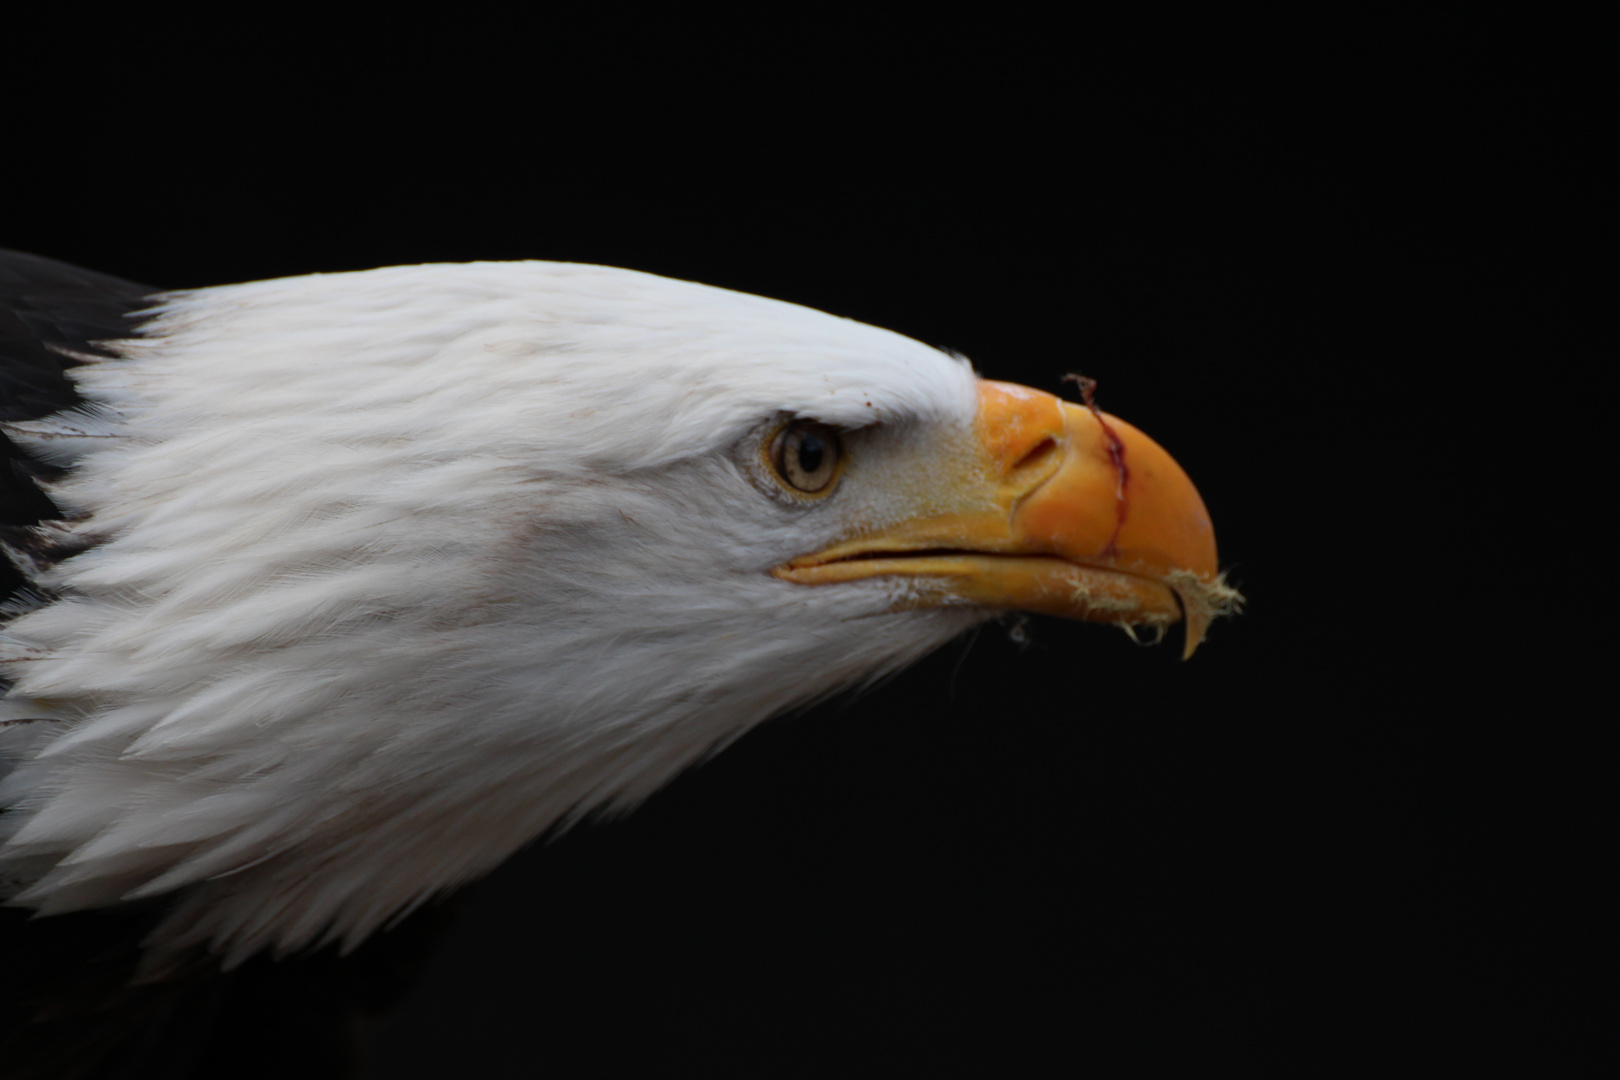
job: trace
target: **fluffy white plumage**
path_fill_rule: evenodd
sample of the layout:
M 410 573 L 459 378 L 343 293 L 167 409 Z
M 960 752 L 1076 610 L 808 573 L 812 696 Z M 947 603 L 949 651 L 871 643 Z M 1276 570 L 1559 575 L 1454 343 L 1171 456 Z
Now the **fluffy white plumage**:
M 621 270 L 529 263 L 408 267 L 198 290 L 168 296 L 138 336 L 72 373 L 91 410 L 6 428 L 34 453 L 74 468 L 51 496 L 73 519 L 48 526 L 89 551 L 37 573 L 57 599 L 13 619 L 0 646 L 0 668 L 16 685 L 0 716 L 18 719 L 1 747 L 16 765 L 0 787 L 0 894 L 49 914 L 185 889 L 153 943 L 156 958 L 204 942 L 234 963 L 267 945 L 283 951 L 334 938 L 351 945 L 402 911 L 487 871 L 537 834 L 591 811 L 630 807 L 684 768 L 771 714 L 911 661 L 992 612 L 966 605 L 895 612 L 896 578 L 811 590 L 770 577 L 769 568 L 885 518 L 896 484 L 907 487 L 913 512 L 971 431 L 976 380 L 964 362 L 890 332 L 776 301 Z M 760 441 L 788 414 L 861 431 L 837 500 L 795 500 L 760 475 Z

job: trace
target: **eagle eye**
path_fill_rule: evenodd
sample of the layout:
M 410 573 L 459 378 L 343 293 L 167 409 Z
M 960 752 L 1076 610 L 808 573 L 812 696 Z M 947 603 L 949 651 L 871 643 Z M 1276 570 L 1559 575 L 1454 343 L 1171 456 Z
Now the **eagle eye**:
M 841 445 L 837 431 L 827 425 L 811 421 L 795 421 L 784 426 L 771 441 L 769 459 L 777 476 L 787 487 L 800 494 L 820 495 L 829 492 L 839 473 L 842 457 Z

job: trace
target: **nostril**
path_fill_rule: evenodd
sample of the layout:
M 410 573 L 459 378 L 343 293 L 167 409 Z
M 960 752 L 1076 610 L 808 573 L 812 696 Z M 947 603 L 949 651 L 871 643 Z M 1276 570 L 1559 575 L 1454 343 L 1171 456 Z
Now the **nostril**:
M 1048 436 L 1039 442 L 1014 465 L 1014 471 L 1020 471 L 1042 463 L 1058 450 L 1058 442 L 1052 437 Z

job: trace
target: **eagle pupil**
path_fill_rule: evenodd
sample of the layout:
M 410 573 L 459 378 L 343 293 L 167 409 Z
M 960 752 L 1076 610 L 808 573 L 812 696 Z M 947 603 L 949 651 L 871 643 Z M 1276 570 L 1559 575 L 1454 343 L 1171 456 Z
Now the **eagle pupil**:
M 807 474 L 815 474 L 819 469 L 823 460 L 825 449 L 823 442 L 816 436 L 810 433 L 803 433 L 798 448 L 799 466 Z

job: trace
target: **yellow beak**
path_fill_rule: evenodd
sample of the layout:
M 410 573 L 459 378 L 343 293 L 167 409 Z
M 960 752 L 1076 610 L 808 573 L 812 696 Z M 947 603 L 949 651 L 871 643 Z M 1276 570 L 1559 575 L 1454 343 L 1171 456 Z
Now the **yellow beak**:
M 930 512 L 857 535 L 776 568 L 777 577 L 805 585 L 828 584 L 881 576 L 910 578 L 915 584 L 898 606 L 915 607 L 968 603 L 1118 624 L 1163 627 L 1185 617 L 1185 656 L 1191 656 L 1214 617 L 1234 610 L 1242 598 L 1220 581 L 1213 529 L 1203 502 L 1186 474 L 1164 450 L 1129 423 L 1024 386 L 986 381 L 980 384 L 978 412 L 970 455 L 977 459 Z

